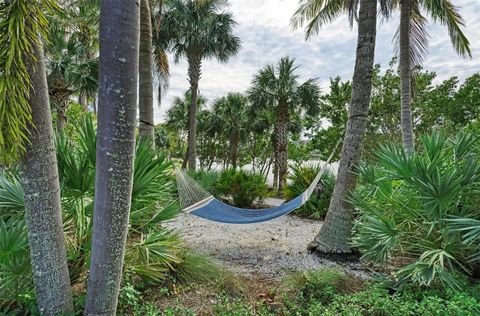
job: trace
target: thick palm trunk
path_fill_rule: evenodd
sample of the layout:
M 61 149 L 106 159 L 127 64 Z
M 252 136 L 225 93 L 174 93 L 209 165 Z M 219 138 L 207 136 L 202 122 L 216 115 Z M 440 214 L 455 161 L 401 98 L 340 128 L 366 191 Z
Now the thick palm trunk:
M 230 135 L 229 143 L 230 145 L 230 160 L 232 167 L 232 168 L 236 169 L 237 165 L 238 155 L 238 133 L 236 132 L 231 132 Z
M 352 84 L 352 97 L 349 110 L 349 114 L 337 177 L 336 183 L 325 221 L 310 247 L 324 253 L 350 253 L 349 240 L 351 235 L 353 207 L 344 200 L 349 191 L 354 189 L 356 184 L 356 175 L 351 171 L 361 158 L 362 146 L 366 127 L 367 117 L 371 94 L 376 32 L 377 0 L 361 0 L 358 24 L 358 38 L 355 69 Z
M 277 164 L 278 174 L 278 192 L 282 193 L 284 188 L 286 184 L 286 180 L 288 168 L 288 132 L 289 116 L 288 105 L 286 102 L 280 101 L 278 106 L 276 119 L 277 121 L 276 149 Z
M 139 58 L 139 132 L 140 138 L 144 138 L 148 141 L 151 148 L 154 149 L 155 145 L 154 138 L 154 122 L 153 99 L 153 90 L 152 69 L 153 65 L 152 56 L 152 31 L 150 7 L 148 0 L 141 0 L 140 9 L 140 35 Z
M 190 87 L 191 99 L 191 103 L 189 111 L 189 123 L 188 146 L 189 149 L 188 154 L 188 162 L 189 170 L 196 170 L 196 149 L 197 115 L 197 108 L 198 86 L 199 81 L 201 73 L 201 57 L 197 56 L 188 56 L 188 72 Z
M 139 32 L 139 1 L 126 1 L 102 0 L 100 10 L 100 33 L 99 98 L 97 140 L 95 194 L 91 261 L 85 309 L 85 315 L 115 315 L 121 280 L 131 201 L 133 165 L 134 159 L 137 98 Z
M 400 70 L 401 90 L 401 125 L 403 144 L 404 150 L 408 153 L 412 153 L 414 150 L 414 136 L 412 120 L 411 103 L 411 68 L 410 49 L 411 5 L 410 0 L 402 0 L 401 3 L 400 26 L 400 62 L 399 66 Z
M 39 43 L 34 48 L 35 60 L 29 60 L 27 64 L 31 75 L 32 88 L 29 102 L 31 109 L 33 124 L 30 129 L 30 141 L 26 148 L 26 152 L 21 161 L 22 186 L 24 190 L 26 217 L 29 235 L 29 244 L 32 263 L 32 270 L 37 296 L 37 300 L 40 312 L 45 315 L 69 314 L 73 312 L 73 308 L 62 221 L 60 195 L 60 189 L 54 141 L 46 75 L 43 53 L 43 49 Z

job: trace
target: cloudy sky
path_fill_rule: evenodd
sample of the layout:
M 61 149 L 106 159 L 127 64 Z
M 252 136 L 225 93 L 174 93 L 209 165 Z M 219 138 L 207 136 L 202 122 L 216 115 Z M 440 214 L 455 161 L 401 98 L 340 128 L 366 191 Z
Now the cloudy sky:
M 298 0 L 230 0 L 230 10 L 238 24 L 235 29 L 235 33 L 242 40 L 242 47 L 238 55 L 230 59 L 228 63 L 221 64 L 214 60 L 204 60 L 199 88 L 201 93 L 210 101 L 229 92 L 243 92 L 248 88 L 253 74 L 260 68 L 269 63 L 274 63 L 286 55 L 293 57 L 300 66 L 299 73 L 304 78 L 316 77 L 323 91 L 328 90 L 329 78 L 339 75 L 346 80 L 351 80 L 354 63 L 356 40 L 356 29 L 350 29 L 346 18 L 342 18 L 323 28 L 319 34 L 305 42 L 302 30 L 293 31 L 289 25 L 290 19 L 298 4 Z M 450 43 L 446 29 L 442 26 L 434 23 L 429 24 L 430 44 L 429 54 L 424 63 L 427 69 L 437 72 L 439 81 L 454 75 L 462 79 L 471 74 L 480 71 L 480 0 L 453 0 L 458 5 L 467 23 L 465 32 L 471 43 L 473 59 L 464 59 L 456 55 Z M 162 102 L 161 107 L 155 106 L 155 119 L 157 123 L 164 120 L 165 113 L 174 97 L 182 95 L 188 89 L 187 72 L 187 63 L 183 60 L 176 64 L 172 62 L 170 87 Z M 375 62 L 386 66 L 394 54 L 392 39 L 399 22 L 398 16 L 394 16 L 389 22 L 378 22 L 377 41 Z

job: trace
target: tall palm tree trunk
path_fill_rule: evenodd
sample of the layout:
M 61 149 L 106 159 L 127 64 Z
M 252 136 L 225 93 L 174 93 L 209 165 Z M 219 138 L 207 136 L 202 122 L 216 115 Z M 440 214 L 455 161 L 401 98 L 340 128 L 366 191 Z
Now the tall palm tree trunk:
M 353 207 L 344 200 L 349 191 L 355 188 L 356 182 L 356 176 L 352 170 L 361 157 L 362 147 L 366 126 L 372 86 L 372 75 L 374 59 L 376 32 L 377 0 L 361 0 L 358 24 L 358 38 L 355 69 L 352 84 L 352 97 L 349 110 L 349 116 L 338 171 L 337 179 L 326 218 L 319 232 L 309 248 L 325 253 L 350 253 L 349 240 L 351 235 Z
M 85 315 L 115 315 L 121 280 L 131 201 L 133 165 L 134 159 L 137 100 L 139 29 L 139 8 L 138 1 L 102 0 L 100 8 L 100 32 L 99 97 L 96 166 L 95 193 L 92 247 L 90 269 L 85 310 Z
M 196 170 L 196 149 L 197 115 L 197 108 L 198 86 L 199 81 L 201 74 L 201 57 L 199 56 L 192 55 L 188 57 L 188 73 L 190 86 L 191 98 L 191 103 L 189 111 L 189 123 L 188 146 L 188 162 L 189 170 Z
M 284 188 L 286 184 L 286 180 L 288 168 L 288 132 L 289 116 L 288 105 L 285 101 L 280 101 L 278 106 L 277 113 L 277 126 L 276 145 L 277 159 L 278 181 L 278 192 L 282 193 Z
M 408 153 L 412 153 L 414 150 L 414 136 L 412 120 L 411 103 L 411 68 L 410 45 L 411 11 L 411 0 L 401 0 L 400 27 L 400 59 L 399 63 L 401 86 L 401 125 L 403 144 L 404 150 Z
M 31 109 L 33 125 L 29 129 L 30 135 L 25 154 L 22 158 L 20 166 L 24 195 L 29 244 L 32 263 L 32 270 L 37 296 L 37 300 L 40 312 L 45 315 L 70 314 L 73 310 L 72 299 L 61 213 L 60 190 L 55 147 L 53 137 L 53 133 L 45 66 L 42 45 L 36 44 L 33 52 L 35 60 L 27 60 L 32 85 L 29 102 Z
M 141 0 L 140 5 L 140 35 L 139 58 L 139 132 L 140 138 L 146 139 L 153 150 L 155 146 L 154 137 L 154 121 L 153 98 L 153 88 L 152 71 L 153 67 L 152 48 L 152 31 L 151 16 L 149 0 Z

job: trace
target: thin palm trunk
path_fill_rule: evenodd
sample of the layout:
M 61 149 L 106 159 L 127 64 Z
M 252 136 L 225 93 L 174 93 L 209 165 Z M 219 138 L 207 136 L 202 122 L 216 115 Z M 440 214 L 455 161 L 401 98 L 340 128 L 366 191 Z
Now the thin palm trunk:
M 65 126 L 66 121 L 66 117 L 65 110 L 66 106 L 62 106 L 57 109 L 56 124 L 57 131 L 58 133 L 62 132 Z
M 126 1 L 102 0 L 100 8 L 100 55 L 99 98 L 96 165 L 95 194 L 91 261 L 85 309 L 85 315 L 115 315 L 121 280 L 131 201 L 135 139 L 137 99 L 139 32 L 139 10 L 138 1 Z
M 230 146 L 230 161 L 233 169 L 236 169 L 237 165 L 238 155 L 238 132 L 236 131 L 230 133 L 230 138 L 229 142 Z
M 82 104 L 82 106 L 85 112 L 86 111 L 88 110 L 88 99 L 86 94 L 82 93 L 78 96 L 78 101 L 81 106 Z
M 336 183 L 325 221 L 310 247 L 324 253 L 351 253 L 349 242 L 351 236 L 353 207 L 345 201 L 349 191 L 355 188 L 356 182 L 356 175 L 352 172 L 354 167 L 361 159 L 362 147 L 366 126 L 372 87 L 372 76 L 375 50 L 377 7 L 377 0 L 361 0 L 358 24 L 358 38 L 355 69 L 352 84 L 352 97 L 349 110 L 349 116 L 346 129 Z
M 186 169 L 186 168 L 188 164 L 189 150 L 189 149 L 187 144 L 187 149 L 186 147 L 184 158 L 182 162 L 182 167 L 180 168 L 185 169 Z
M 401 86 L 401 127 L 404 150 L 408 153 L 412 153 L 414 150 L 414 136 L 412 120 L 411 103 L 411 66 L 410 51 L 411 49 L 410 45 L 411 11 L 411 5 L 410 0 L 401 0 L 400 27 L 400 59 L 399 63 Z
M 273 183 L 272 185 L 274 190 L 277 189 L 278 191 L 278 166 L 276 157 L 275 156 L 273 159 L 273 166 L 272 170 L 273 176 Z M 276 154 L 274 155 L 276 156 Z
M 40 313 L 46 315 L 69 314 L 73 311 L 72 299 L 61 213 L 60 189 L 54 141 L 44 58 L 41 43 L 34 46 L 34 54 L 35 60 L 28 60 L 27 64 L 31 75 L 32 86 L 29 102 L 31 109 L 33 124 L 30 128 L 29 141 L 20 165 L 24 194 L 26 215 L 25 214 L 29 235 L 29 244 L 32 263 L 32 270 Z
M 152 71 L 153 67 L 152 48 L 152 31 L 151 16 L 149 0 L 141 0 L 140 7 L 140 35 L 139 58 L 139 133 L 140 137 L 146 139 L 153 150 L 155 146 L 154 137 L 154 122 L 153 99 L 153 88 Z
M 286 180 L 288 168 L 288 135 L 289 113 L 288 104 L 280 99 L 278 106 L 276 119 L 277 119 L 276 149 L 278 180 L 278 192 L 282 193 L 284 188 L 286 184 Z
M 97 114 L 97 96 L 96 94 L 93 98 L 92 102 L 93 112 L 95 114 Z
M 188 71 L 190 86 L 191 99 L 191 103 L 189 111 L 189 119 L 188 150 L 188 162 L 189 170 L 196 170 L 196 143 L 197 121 L 196 117 L 197 115 L 197 108 L 198 86 L 199 81 L 201 74 L 201 57 L 193 55 L 188 57 Z

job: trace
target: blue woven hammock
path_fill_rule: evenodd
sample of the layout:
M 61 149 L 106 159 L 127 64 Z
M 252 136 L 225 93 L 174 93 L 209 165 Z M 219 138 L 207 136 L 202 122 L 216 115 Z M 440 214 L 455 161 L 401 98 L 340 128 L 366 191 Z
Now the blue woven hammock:
M 299 207 L 303 204 L 302 200 L 302 196 L 298 196 L 298 197 L 277 207 L 258 209 L 246 209 L 238 208 L 222 202 L 215 198 L 211 198 L 203 204 L 190 210 L 190 214 L 209 220 L 217 222 L 236 224 L 243 224 L 263 222 L 277 218 L 286 215 Z
M 306 203 L 315 189 L 341 141 L 340 139 L 335 148 L 310 185 L 304 192 L 295 198 L 279 206 L 275 207 L 260 209 L 244 209 L 232 206 L 217 199 L 199 185 L 195 180 L 190 177 L 182 170 L 176 170 L 177 187 L 182 210 L 189 213 L 208 220 L 225 223 L 238 224 L 258 223 L 274 219 L 288 214 Z

